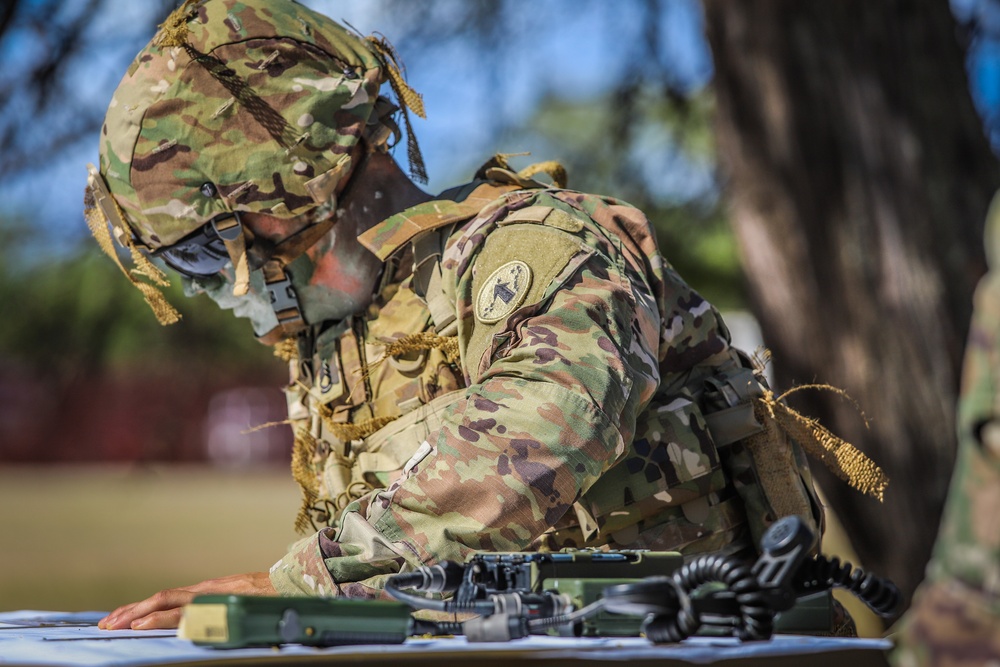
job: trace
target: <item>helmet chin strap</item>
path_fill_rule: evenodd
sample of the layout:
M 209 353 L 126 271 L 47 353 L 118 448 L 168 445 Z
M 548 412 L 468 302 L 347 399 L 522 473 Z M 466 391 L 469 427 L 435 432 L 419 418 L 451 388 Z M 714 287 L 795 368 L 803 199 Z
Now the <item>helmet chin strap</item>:
M 213 220 L 211 224 L 215 232 L 223 241 L 232 265 L 235 270 L 235 279 L 233 290 L 233 296 L 244 296 L 249 292 L 250 278 L 249 264 L 246 249 L 246 240 L 242 224 L 238 212 L 234 212 L 234 216 L 218 222 Z

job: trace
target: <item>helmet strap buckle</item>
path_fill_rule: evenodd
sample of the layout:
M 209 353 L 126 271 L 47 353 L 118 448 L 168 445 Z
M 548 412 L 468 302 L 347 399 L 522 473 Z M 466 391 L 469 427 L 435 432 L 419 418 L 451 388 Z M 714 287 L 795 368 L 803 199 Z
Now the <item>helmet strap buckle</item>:
M 233 296 L 244 296 L 249 292 L 250 279 L 249 264 L 246 249 L 246 241 L 240 217 L 238 212 L 233 212 L 232 216 L 228 216 L 221 219 L 215 217 L 210 223 L 213 230 L 222 240 L 235 271 L 235 279 L 233 290 Z
M 295 335 L 304 329 L 307 325 L 301 310 L 296 291 L 290 279 L 279 262 L 273 260 L 266 263 L 263 268 L 265 283 L 270 299 L 271 305 L 281 328 L 286 336 Z

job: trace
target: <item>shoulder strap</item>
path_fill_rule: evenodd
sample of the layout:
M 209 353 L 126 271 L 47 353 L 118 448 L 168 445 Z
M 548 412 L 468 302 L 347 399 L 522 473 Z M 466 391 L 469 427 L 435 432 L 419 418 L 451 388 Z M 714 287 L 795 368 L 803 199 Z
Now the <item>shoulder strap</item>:
M 412 207 L 385 220 L 362 234 L 358 238 L 362 245 L 384 261 L 420 234 L 473 218 L 486 206 L 506 193 L 520 188 L 516 185 L 491 182 L 483 182 L 476 186 L 463 201 L 437 199 Z
M 414 264 L 413 289 L 416 294 L 425 300 L 434 323 L 436 333 L 447 336 L 457 334 L 455 296 L 446 286 L 441 267 L 441 258 L 448 240 L 457 223 L 436 229 L 418 236 L 413 242 L 414 252 Z

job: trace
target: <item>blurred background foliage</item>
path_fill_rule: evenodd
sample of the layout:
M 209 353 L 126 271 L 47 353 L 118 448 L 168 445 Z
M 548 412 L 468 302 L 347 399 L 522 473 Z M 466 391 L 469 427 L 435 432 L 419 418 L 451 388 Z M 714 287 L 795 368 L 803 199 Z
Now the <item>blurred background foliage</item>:
M 642 87 L 626 97 L 631 101 L 630 109 L 622 110 L 623 95 L 618 91 L 584 103 L 551 96 L 542 99 L 535 114 L 522 126 L 507 132 L 511 144 L 526 143 L 539 146 L 538 155 L 557 154 L 570 173 L 570 187 L 581 191 L 608 193 L 643 209 L 655 226 L 661 250 L 682 276 L 716 306 L 724 310 L 747 308 L 736 242 L 723 207 L 717 183 L 711 95 L 704 90 L 685 98 Z M 696 185 L 672 186 L 669 181 L 691 179 L 690 172 L 698 172 L 704 180 Z M 685 190 L 685 199 L 666 194 L 670 191 Z M 618 129 L 623 118 L 629 121 Z

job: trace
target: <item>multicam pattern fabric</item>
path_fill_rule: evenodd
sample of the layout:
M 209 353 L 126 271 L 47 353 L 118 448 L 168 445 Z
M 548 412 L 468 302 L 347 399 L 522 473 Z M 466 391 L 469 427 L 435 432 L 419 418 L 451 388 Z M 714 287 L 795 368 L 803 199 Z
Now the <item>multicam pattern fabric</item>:
M 299 524 L 326 525 L 336 521 L 345 505 L 374 488 L 382 488 L 395 480 L 420 443 L 412 440 L 425 434 L 426 422 L 435 416 L 422 406 L 436 406 L 435 400 L 464 386 L 461 374 L 444 350 L 431 348 L 374 363 L 382 359 L 387 346 L 413 333 L 429 331 L 430 317 L 425 305 L 411 290 L 410 264 L 405 263 L 395 272 L 389 267 L 390 280 L 367 311 L 350 319 L 343 326 L 329 329 L 311 341 L 307 335 L 300 338 L 300 354 L 290 362 L 291 380 L 286 391 L 293 428 L 297 434 L 295 476 L 305 490 L 306 504 Z M 391 422 L 385 429 L 365 428 L 364 424 L 380 425 Z
M 327 204 L 347 165 L 346 155 L 365 130 L 383 82 L 383 64 L 361 40 L 333 21 L 297 3 L 260 0 L 217 0 L 184 4 L 175 18 L 184 29 L 184 43 L 171 45 L 159 36 L 138 55 L 114 94 L 102 133 L 100 170 L 141 242 L 151 248 L 171 245 L 221 213 L 247 211 L 289 218 Z
M 553 189 L 513 190 L 486 202 L 480 189 L 463 202 L 435 201 L 403 211 L 361 238 L 385 257 L 404 250 L 417 234 L 455 223 L 440 261 L 443 290 L 453 295 L 461 359 L 460 390 L 435 414 L 436 426 L 411 439 L 412 455 L 389 485 L 356 498 L 328 527 L 298 542 L 270 571 L 279 593 L 377 597 L 387 575 L 441 559 L 463 560 L 476 550 L 505 551 L 589 546 L 671 549 L 689 553 L 751 549 L 750 525 L 776 517 L 750 517 L 724 471 L 733 464 L 728 448 L 716 448 L 701 408 L 704 383 L 722 370 L 741 366 L 717 311 L 683 282 L 657 251 L 651 228 L 642 213 L 618 200 Z M 488 275 L 510 261 L 525 261 L 534 277 L 522 306 L 496 324 L 476 317 L 476 302 Z M 532 252 L 542 234 L 558 252 Z M 423 310 L 423 327 L 433 328 Z M 523 214 L 529 210 L 560 215 Z
M 961 397 L 958 410 L 959 450 L 942 524 L 925 583 L 921 585 L 897 635 L 899 648 L 893 658 L 898 665 L 1000 665 L 1000 198 L 995 198 L 987 223 L 986 247 L 991 269 L 977 288 L 963 369 Z
M 1000 428 L 1000 272 L 993 269 L 978 287 L 963 371 L 963 384 L 958 414 L 961 443 L 945 515 L 935 550 L 931 573 L 933 577 L 952 576 L 992 596 L 996 613 L 1000 614 L 1000 438 L 997 433 Z
M 995 598 L 983 596 L 982 592 L 964 585 L 956 579 L 941 579 L 926 582 L 919 588 L 913 604 L 904 617 L 902 629 L 894 635 L 898 647 L 891 655 L 891 664 L 897 667 L 926 667 L 944 665 L 960 667 L 980 667 L 1000 664 L 1000 621 Z

